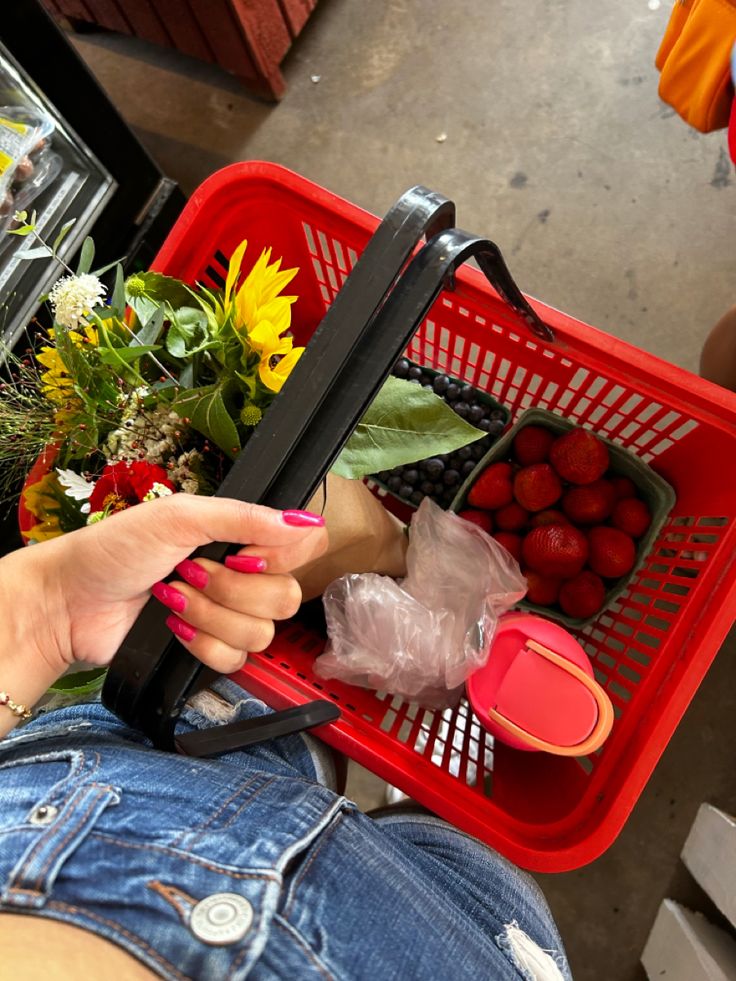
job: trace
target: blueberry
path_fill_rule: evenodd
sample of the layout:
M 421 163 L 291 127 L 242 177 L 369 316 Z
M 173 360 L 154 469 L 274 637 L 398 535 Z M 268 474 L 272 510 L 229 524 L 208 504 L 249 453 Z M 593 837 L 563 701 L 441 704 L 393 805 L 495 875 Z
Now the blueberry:
M 445 486 L 451 487 L 459 483 L 460 479 L 460 475 L 458 471 L 454 469 L 450 469 L 445 472 L 443 479 Z
M 426 383 L 422 384 L 423 389 L 424 389 L 434 393 L 434 389 L 432 384 Z
M 476 423 L 476 428 L 477 428 L 485 432 L 488 432 L 490 428 L 491 422 L 488 418 L 483 418 Z
M 454 383 L 450 383 L 448 387 L 445 392 L 445 398 L 448 403 L 456 401 L 460 394 L 460 387 Z
M 416 378 L 410 378 L 409 381 L 410 384 L 414 384 L 420 386 L 422 384 L 420 379 Z
M 471 423 L 476 424 L 482 420 L 484 416 L 484 407 L 477 405 L 471 405 L 467 417 Z
M 403 475 L 403 479 L 406 483 L 414 485 L 416 484 L 419 478 L 419 474 L 418 470 L 411 468 L 413 469 L 405 469 Z
M 477 464 L 477 461 L 471 459 L 464 462 L 461 469 L 461 475 L 466 478 L 475 468 Z
M 410 367 L 410 362 L 405 358 L 401 358 L 395 363 L 393 370 L 393 375 L 399 378 L 406 378 L 408 375 Z
M 429 478 L 435 480 L 441 477 L 445 469 L 445 463 L 442 459 L 435 457 L 423 461 L 422 468 Z
M 445 375 L 439 375 L 434 379 L 433 386 L 434 391 L 439 395 L 445 395 L 450 384 L 449 378 Z
M 434 493 L 439 497 L 444 494 L 446 488 L 443 483 L 436 483 L 434 486 Z
M 469 404 L 473 402 L 475 398 L 476 392 L 474 388 L 470 385 L 466 385 L 461 389 L 460 396 L 463 401 Z
M 506 413 L 502 410 L 498 409 L 494 410 L 490 413 L 490 418 L 494 420 L 498 420 L 505 421 L 506 417 Z
M 465 461 L 471 458 L 471 446 L 467 445 L 460 448 L 456 451 L 456 455 L 461 461 Z
M 398 495 L 405 499 L 409 499 L 411 495 L 414 491 L 414 488 L 410 484 L 402 482 L 402 483 L 398 491 Z
M 437 458 L 441 460 L 444 464 L 448 463 L 450 458 L 450 454 L 438 454 Z
M 430 481 L 424 481 L 420 484 L 419 489 L 423 494 L 427 495 L 431 495 L 434 491 L 435 485 Z
M 501 434 L 506 426 L 503 420 L 493 419 L 489 425 L 488 433 L 492 435 L 497 436 Z
M 469 413 L 470 409 L 467 403 L 461 401 L 457 401 L 453 404 L 453 408 L 456 414 L 462 418 L 467 418 Z
M 471 448 L 473 459 L 477 461 L 481 459 L 485 455 L 486 451 L 486 447 L 480 443 L 483 441 L 479 441 L 474 443 Z
M 403 483 L 401 477 L 397 475 L 392 475 L 387 481 L 387 487 L 393 492 L 398 493 Z
M 423 374 L 422 370 L 419 366 L 413 365 L 408 369 L 408 376 L 410 380 L 416 379 L 421 381 Z
M 421 504 L 425 496 L 425 494 L 420 491 L 414 491 L 411 495 L 409 499 L 411 503 L 417 505 Z

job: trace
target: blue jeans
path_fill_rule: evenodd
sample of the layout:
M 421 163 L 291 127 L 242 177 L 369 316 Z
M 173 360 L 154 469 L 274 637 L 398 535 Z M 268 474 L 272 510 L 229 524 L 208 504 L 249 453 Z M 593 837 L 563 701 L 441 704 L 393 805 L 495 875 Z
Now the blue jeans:
M 161 752 L 97 703 L 73 706 L 48 713 L 0 742 L 0 910 L 56 919 L 90 930 L 121 946 L 163 978 L 172 979 L 394 979 L 569 979 L 561 942 L 543 898 L 532 881 L 491 850 L 430 815 L 398 813 L 373 820 L 327 786 L 320 755 L 311 752 L 317 742 L 295 735 L 206 761 Z M 240 719 L 265 713 L 267 707 L 228 681 L 214 686 L 228 711 Z M 212 724 L 199 709 L 186 708 L 183 722 L 191 728 Z

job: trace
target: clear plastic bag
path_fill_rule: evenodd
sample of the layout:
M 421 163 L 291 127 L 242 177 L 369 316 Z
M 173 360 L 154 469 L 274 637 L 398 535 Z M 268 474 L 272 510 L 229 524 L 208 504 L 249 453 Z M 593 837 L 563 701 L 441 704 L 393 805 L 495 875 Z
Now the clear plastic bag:
M 323 595 L 329 640 L 325 653 L 315 661 L 317 675 L 396 694 L 429 707 L 443 708 L 458 702 L 465 679 L 486 662 L 499 616 L 524 597 L 527 585 L 514 558 L 476 525 L 444 511 L 427 498 L 422 502 L 411 523 L 406 577 L 401 583 L 377 574 L 346 575 L 332 583 Z

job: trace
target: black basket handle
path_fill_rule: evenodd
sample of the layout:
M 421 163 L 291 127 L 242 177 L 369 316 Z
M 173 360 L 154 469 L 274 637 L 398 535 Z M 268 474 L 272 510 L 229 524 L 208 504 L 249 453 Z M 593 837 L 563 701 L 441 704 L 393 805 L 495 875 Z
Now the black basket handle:
M 329 438 L 330 453 L 321 459 L 322 448 L 301 454 L 302 470 L 278 481 L 281 470 L 298 445 L 309 448 L 314 442 L 314 418 L 335 387 L 341 383 L 342 372 L 360 338 L 366 333 L 422 236 L 430 237 L 453 225 L 455 218 L 454 202 L 437 193 L 418 185 L 401 196 L 378 227 L 322 321 L 285 386 L 283 394 L 276 399 L 219 488 L 217 496 L 233 497 L 278 507 L 277 500 L 289 500 L 291 508 L 306 505 L 352 428 L 332 425 Z M 150 598 L 113 659 L 102 692 L 103 703 L 127 723 L 146 732 L 158 748 L 175 750 L 174 729 L 185 700 L 217 677 L 174 640 L 165 624 L 166 612 L 156 601 Z M 193 555 L 220 561 L 238 546 L 213 542 Z M 290 716 L 291 731 L 314 724 Z M 207 739 L 210 753 L 222 751 L 213 737 Z M 225 745 L 228 727 L 218 727 Z M 183 745 L 191 748 L 193 740 L 189 736 Z

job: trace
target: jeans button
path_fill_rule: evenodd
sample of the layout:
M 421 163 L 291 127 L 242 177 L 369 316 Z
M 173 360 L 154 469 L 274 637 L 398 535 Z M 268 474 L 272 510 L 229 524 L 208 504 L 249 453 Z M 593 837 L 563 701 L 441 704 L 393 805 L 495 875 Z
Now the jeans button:
M 248 932 L 253 922 L 254 916 L 253 908 L 250 902 L 242 896 L 232 893 L 218 893 L 209 896 L 197 903 L 192 910 L 190 920 L 190 928 L 195 937 L 205 943 L 212 945 L 228 945 L 240 941 Z
M 28 821 L 34 825 L 47 825 L 51 823 L 58 814 L 58 808 L 51 805 L 39 805 L 32 813 Z

